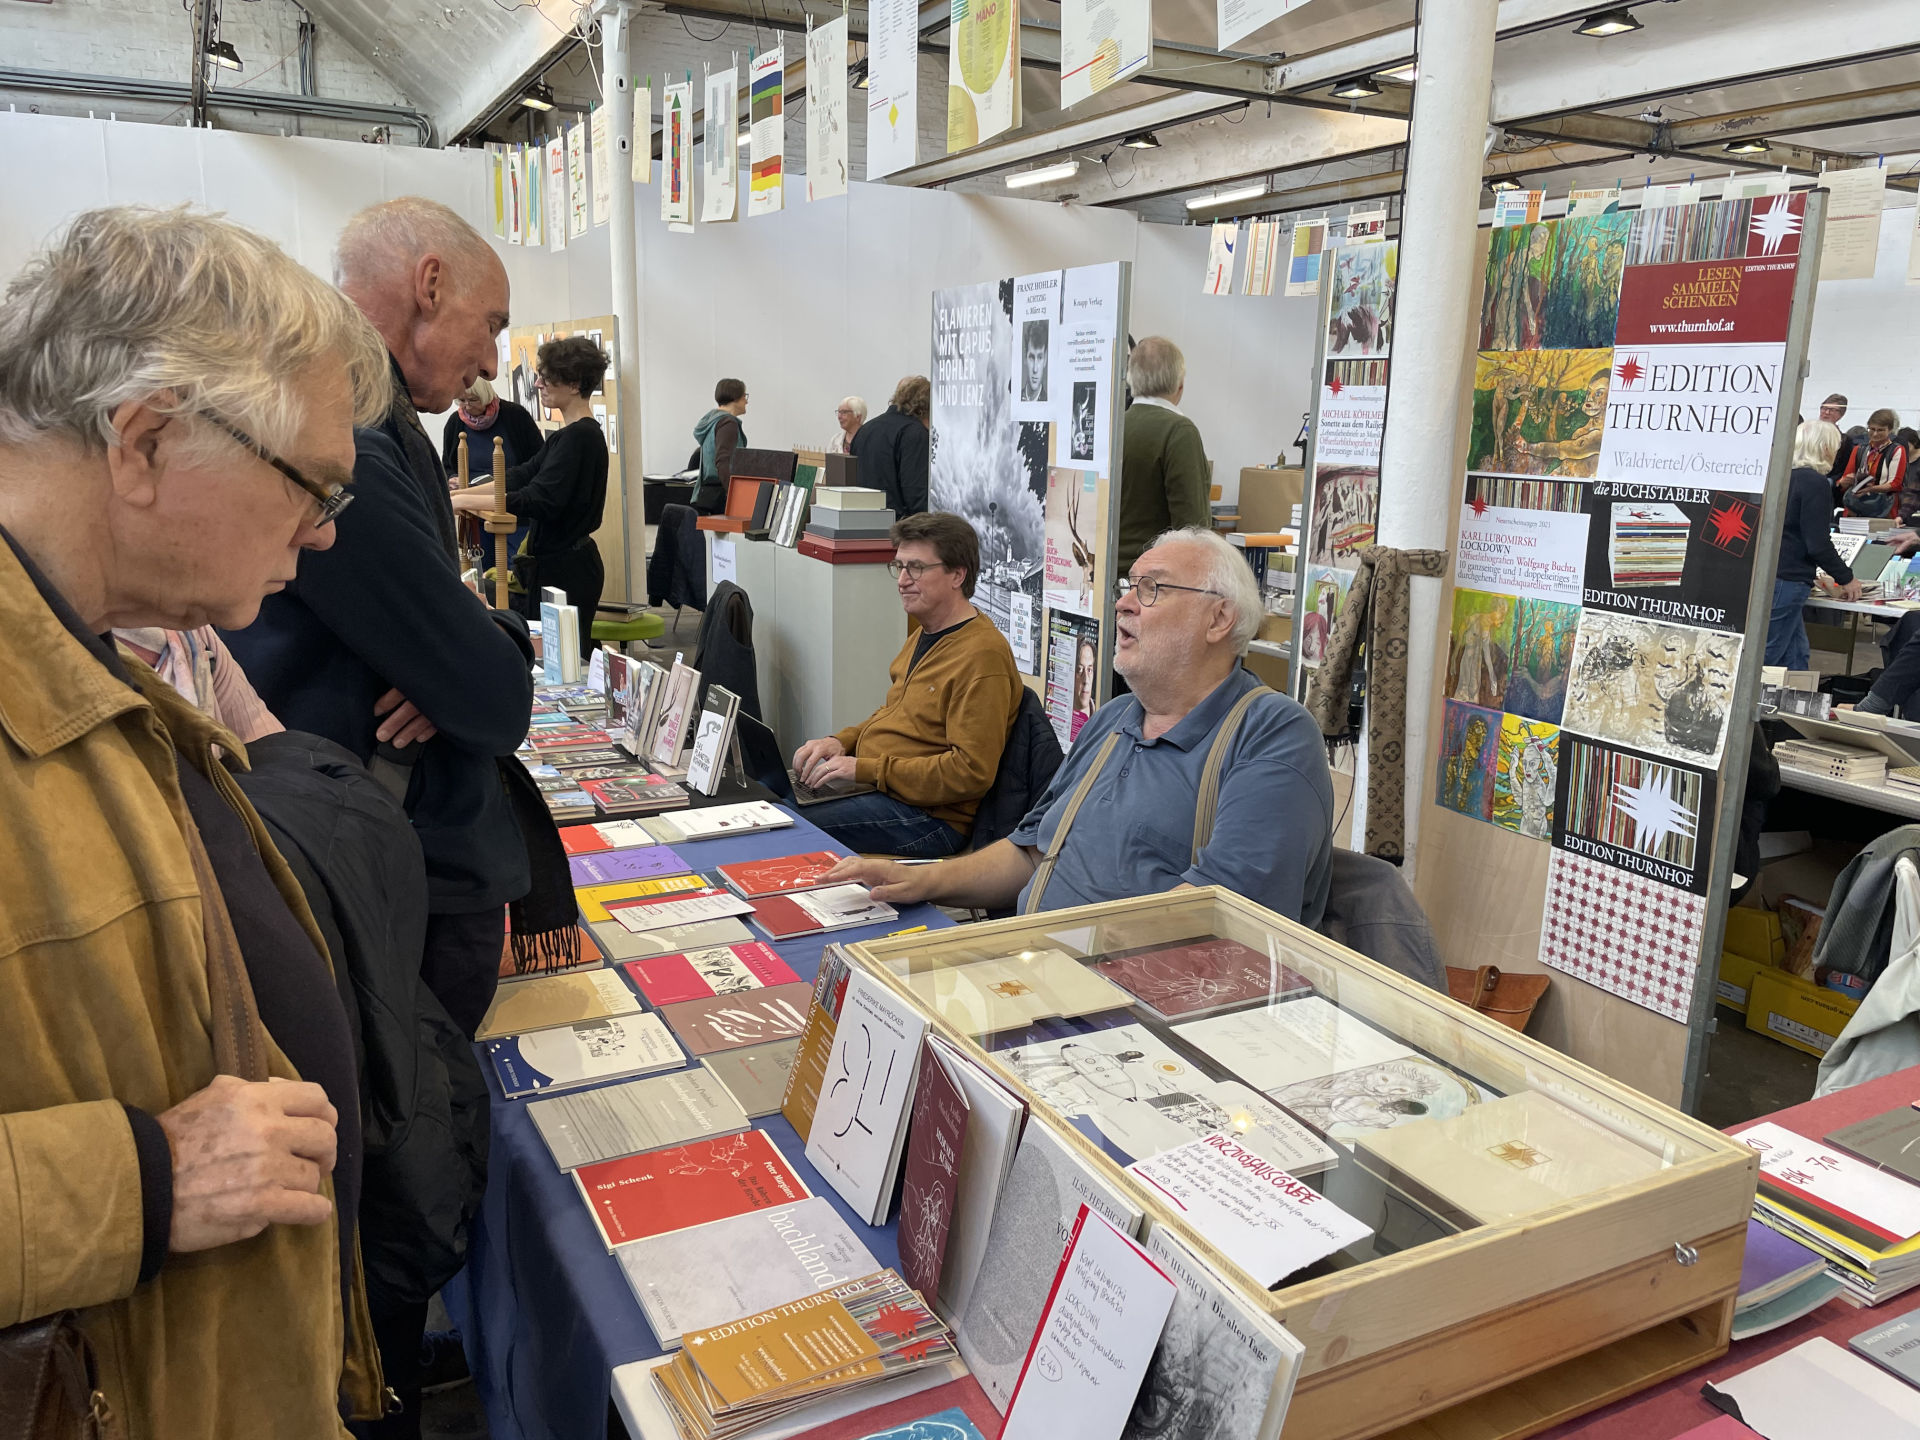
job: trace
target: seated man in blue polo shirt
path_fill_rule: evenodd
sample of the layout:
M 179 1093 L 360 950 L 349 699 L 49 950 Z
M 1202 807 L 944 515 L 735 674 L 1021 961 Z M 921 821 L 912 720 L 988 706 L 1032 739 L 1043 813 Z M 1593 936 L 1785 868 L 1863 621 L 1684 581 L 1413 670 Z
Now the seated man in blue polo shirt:
M 1135 561 L 1117 604 L 1114 665 L 1133 691 L 1106 704 L 1087 721 L 1049 788 L 1012 836 L 978 852 L 924 866 L 850 856 L 828 878 L 865 884 L 877 898 L 897 905 L 921 901 L 992 909 L 1049 910 L 1191 886 L 1218 884 L 1311 927 L 1320 921 L 1329 888 L 1333 795 L 1323 741 L 1312 718 L 1292 699 L 1266 689 L 1240 662 L 1264 611 L 1249 565 L 1231 545 L 1211 531 L 1195 528 L 1167 532 Z M 1217 787 L 1203 784 L 1210 754 L 1224 735 Z M 1196 819 L 1211 812 L 1210 831 L 1195 848 Z

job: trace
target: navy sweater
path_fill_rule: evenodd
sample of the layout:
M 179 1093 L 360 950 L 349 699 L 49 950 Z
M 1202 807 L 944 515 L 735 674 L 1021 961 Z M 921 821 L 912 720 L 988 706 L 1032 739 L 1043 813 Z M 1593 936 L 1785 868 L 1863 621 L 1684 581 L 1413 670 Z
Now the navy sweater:
M 1833 491 L 1831 483 L 1815 469 L 1800 467 L 1791 471 L 1787 513 L 1783 526 L 1777 580 L 1800 583 L 1813 583 L 1816 568 L 1824 570 L 1839 584 L 1846 585 L 1854 575 L 1832 544 Z

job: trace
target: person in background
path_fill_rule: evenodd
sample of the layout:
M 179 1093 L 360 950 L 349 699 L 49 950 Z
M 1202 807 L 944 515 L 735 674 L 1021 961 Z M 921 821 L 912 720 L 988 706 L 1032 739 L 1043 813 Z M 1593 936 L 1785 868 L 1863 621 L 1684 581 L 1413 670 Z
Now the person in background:
M 495 443 L 503 447 L 508 468 L 532 460 L 545 440 L 538 424 L 526 408 L 497 394 L 493 386 L 483 377 L 478 377 L 461 395 L 454 413 L 448 417 L 443 432 L 442 456 L 448 478 L 456 478 L 458 441 L 461 434 L 468 436 L 469 479 L 476 484 L 490 480 Z
M 990 909 L 1049 910 L 1190 886 L 1218 884 L 1312 928 L 1322 919 L 1331 881 L 1333 793 L 1324 744 L 1316 723 L 1296 701 L 1267 689 L 1240 663 L 1266 612 L 1256 581 L 1240 553 L 1211 530 L 1194 527 L 1164 534 L 1139 556 L 1116 605 L 1115 667 L 1132 686 L 1089 719 L 1045 793 L 1010 838 L 969 854 L 922 867 L 849 856 L 828 873 L 828 881 L 860 883 L 889 904 L 928 902 Z M 1212 747 L 1242 700 L 1238 726 L 1225 740 L 1213 827 L 1195 853 L 1197 812 Z M 1042 872 L 1042 857 L 1052 850 L 1057 858 Z
M 378 339 L 349 303 L 272 243 L 224 219 L 188 211 L 123 207 L 85 212 L 12 276 L 0 305 L 0 858 L 0 1249 L 0 1313 L 9 1326 L 73 1311 L 92 1347 L 113 1433 L 204 1440 L 338 1440 L 342 1418 L 381 1414 L 381 1372 L 360 1294 L 357 1234 L 362 1138 L 354 1034 L 326 949 L 298 883 L 216 749 L 223 732 L 152 671 L 101 639 L 112 628 L 240 626 L 333 541 L 353 473 L 355 424 L 374 424 L 387 409 L 390 382 Z M 41 1434 L 21 1348 L 8 1387 L 15 1432 Z
M 1915 513 L 1920 511 L 1920 492 L 1910 499 L 1903 494 L 1908 454 L 1904 445 L 1894 443 L 1894 431 L 1900 426 L 1896 412 L 1882 407 L 1869 416 L 1865 444 L 1856 444 L 1838 481 L 1844 507 L 1850 515 L 1873 517 L 1897 515 L 1901 524 L 1912 525 Z
M 537 614 L 540 590 L 558 585 L 578 612 L 582 658 L 592 653 L 591 623 L 605 585 L 604 564 L 593 535 L 602 523 L 610 457 L 601 425 L 592 412 L 590 398 L 600 386 L 610 361 L 604 351 L 588 337 L 578 336 L 544 342 L 537 353 L 536 383 L 544 405 L 558 412 L 564 422 L 535 457 L 507 471 L 506 509 L 530 527 L 516 570 L 527 615 Z M 452 497 L 455 511 L 480 516 L 492 509 L 492 489 L 475 488 Z
M 158 628 L 115 628 L 114 637 L 200 711 L 231 731 L 243 744 L 286 729 L 259 698 L 239 664 L 210 624 L 189 630 Z
M 1835 426 L 1840 436 L 1840 443 L 1829 472 L 1829 480 L 1837 482 L 1846 469 L 1855 441 L 1840 426 L 1849 404 L 1848 397 L 1836 392 L 1828 396 L 1820 405 L 1818 418 Z
M 1142 337 L 1130 353 L 1126 374 L 1135 399 L 1126 416 L 1118 533 L 1117 573 L 1125 575 L 1157 535 L 1173 529 L 1210 527 L 1210 467 L 1198 428 L 1177 409 L 1184 393 L 1186 369 L 1183 353 L 1171 340 L 1157 336 Z
M 891 529 L 897 557 L 889 564 L 907 617 L 918 622 L 890 667 L 890 685 L 884 703 L 863 722 L 802 745 L 794 755 L 794 775 L 814 789 L 842 780 L 872 784 L 876 790 L 809 805 L 806 818 L 851 849 L 930 859 L 963 849 L 980 801 L 993 784 L 1024 688 L 1007 639 L 971 604 L 979 563 L 978 536 L 966 519 L 935 512 L 900 518 Z
M 1838 428 L 1826 420 L 1800 423 L 1794 437 L 1793 467 L 1765 651 L 1765 664 L 1805 671 L 1810 663 L 1810 646 L 1803 619 L 1803 608 L 1815 582 L 1816 570 L 1824 570 L 1839 588 L 1839 595 L 1850 602 L 1859 598 L 1862 587 L 1831 542 L 1831 483 L 1826 476 L 1840 439 Z
M 829 444 L 826 453 L 852 454 L 852 441 L 868 417 L 868 407 L 863 398 L 850 394 L 840 401 L 835 413 L 838 432 Z
M 861 487 L 882 490 L 897 519 L 925 513 L 928 507 L 931 383 L 925 376 L 911 375 L 898 381 L 886 412 L 862 425 L 849 444 L 849 452 L 859 460 L 857 478 Z M 977 576 L 969 575 L 969 589 Z
M 1913 473 L 1916 465 L 1920 465 L 1920 432 L 1911 427 L 1903 427 L 1895 433 L 1895 442 L 1905 448 L 1907 455 L 1907 472 Z
M 1077 739 L 1081 730 L 1096 709 L 1097 669 L 1097 647 L 1091 638 L 1082 638 L 1077 644 L 1072 706 L 1070 710 L 1069 743 Z
M 699 480 L 692 504 L 700 514 L 711 515 L 724 512 L 734 451 L 749 444 L 740 421 L 748 406 L 747 390 L 743 380 L 723 377 L 716 385 L 714 395 L 715 406 L 698 421 L 693 432 L 697 445 Z

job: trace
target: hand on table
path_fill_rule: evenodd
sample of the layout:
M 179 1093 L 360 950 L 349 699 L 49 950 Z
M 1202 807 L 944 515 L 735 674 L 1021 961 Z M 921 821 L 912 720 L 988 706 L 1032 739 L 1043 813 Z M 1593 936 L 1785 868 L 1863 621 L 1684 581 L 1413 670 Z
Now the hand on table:
M 374 714 L 385 717 L 376 731 L 376 740 L 390 742 L 397 748 L 403 748 L 412 743 L 424 743 L 437 735 L 437 727 L 395 688 L 388 691 L 375 702 Z
M 824 877 L 826 883 L 853 883 L 866 887 L 873 899 L 900 906 L 918 903 L 926 899 L 933 886 L 935 865 L 907 865 L 889 859 L 848 856 L 839 861 Z
M 1860 599 L 1862 592 L 1862 584 L 1857 578 L 1837 588 L 1836 594 L 1845 601 L 1854 602 Z
M 173 1162 L 173 1204 L 169 1249 L 182 1253 L 210 1249 L 257 1235 L 270 1224 L 317 1225 L 330 1219 L 334 1209 L 320 1188 L 335 1164 L 337 1113 L 317 1084 L 279 1080 L 252 1083 L 221 1074 L 203 1089 L 156 1117 L 168 1140 Z

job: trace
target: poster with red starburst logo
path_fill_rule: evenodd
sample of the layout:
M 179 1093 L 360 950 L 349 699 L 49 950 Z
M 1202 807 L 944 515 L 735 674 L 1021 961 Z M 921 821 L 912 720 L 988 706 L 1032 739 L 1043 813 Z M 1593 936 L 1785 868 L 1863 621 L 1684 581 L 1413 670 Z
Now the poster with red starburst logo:
M 1616 346 L 1607 398 L 1605 424 L 1596 476 L 1614 481 L 1707 486 L 1756 494 L 1764 489 L 1772 457 L 1785 369 L 1784 346 L 1776 344 Z
M 1593 608 L 1721 630 L 1744 631 L 1760 509 L 1758 495 L 1698 487 L 1595 480 L 1582 497 L 1587 517 L 1583 603 Z

